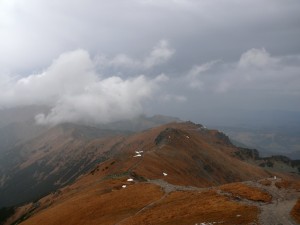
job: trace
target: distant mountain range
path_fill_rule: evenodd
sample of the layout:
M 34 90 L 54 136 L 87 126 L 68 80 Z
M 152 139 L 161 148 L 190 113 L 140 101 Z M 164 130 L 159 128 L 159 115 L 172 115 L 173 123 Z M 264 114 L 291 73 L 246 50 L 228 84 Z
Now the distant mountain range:
M 244 147 L 254 148 L 259 150 L 263 156 L 280 155 L 284 155 L 289 157 L 293 159 L 300 159 L 300 127 L 283 126 L 277 127 L 276 126 L 270 127 L 252 128 L 242 127 L 218 126 L 218 128 L 227 134 L 236 145 Z

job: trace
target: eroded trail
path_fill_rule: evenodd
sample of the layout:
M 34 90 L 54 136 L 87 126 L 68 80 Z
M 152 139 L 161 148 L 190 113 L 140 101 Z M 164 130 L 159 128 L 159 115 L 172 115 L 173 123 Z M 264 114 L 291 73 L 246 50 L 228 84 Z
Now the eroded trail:
M 273 180 L 275 179 L 270 179 L 272 183 L 270 186 L 263 186 L 259 184 L 255 183 L 259 187 L 264 189 L 270 193 L 273 197 L 272 203 L 266 204 L 260 206 L 261 212 L 259 218 L 260 224 L 267 225 L 297 225 L 297 223 L 291 218 L 290 213 L 297 200 L 300 196 L 300 193 L 295 190 L 291 189 L 280 188 L 280 189 L 275 186 L 275 183 L 281 181 L 281 179 Z
M 262 213 L 261 213 L 259 218 L 260 224 L 267 225 L 298 225 L 293 220 L 290 215 L 290 213 L 292 209 L 296 202 L 296 198 L 292 200 L 284 200 L 280 202 L 274 204 L 268 204 L 261 207 Z
M 199 188 L 191 186 L 187 186 L 175 185 L 169 183 L 161 179 L 156 179 L 158 180 L 149 180 L 148 183 L 151 183 L 159 186 L 166 192 L 164 193 L 169 193 L 175 191 L 202 191 L 210 189 L 208 188 Z

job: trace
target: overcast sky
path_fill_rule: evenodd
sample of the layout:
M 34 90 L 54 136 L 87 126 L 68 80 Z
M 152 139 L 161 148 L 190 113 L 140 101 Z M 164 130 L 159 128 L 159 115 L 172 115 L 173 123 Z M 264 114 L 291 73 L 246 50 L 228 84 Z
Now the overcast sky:
M 36 119 L 37 123 L 54 124 L 65 122 L 73 122 L 102 123 L 131 118 L 142 113 L 150 114 L 165 114 L 179 117 L 184 119 L 213 121 L 222 118 L 239 116 L 240 112 L 265 111 L 300 111 L 300 0 L 226 0 L 94 0 L 26 0 L 0 0 L 0 108 L 9 108 L 27 105 L 45 105 L 51 108 L 50 114 L 37 114 Z

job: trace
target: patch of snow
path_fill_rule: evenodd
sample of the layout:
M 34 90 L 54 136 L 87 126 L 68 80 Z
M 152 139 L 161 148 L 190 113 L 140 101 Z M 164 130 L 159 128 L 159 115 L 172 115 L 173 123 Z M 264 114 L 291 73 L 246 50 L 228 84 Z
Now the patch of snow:
M 238 214 L 237 216 L 236 214 L 236 217 L 240 217 L 242 216 Z
M 138 155 L 132 156 L 135 157 L 141 157 L 141 154 L 136 154 Z
M 189 139 L 191 137 L 187 136 L 185 137 Z
M 135 151 L 136 154 L 140 154 L 144 152 L 142 151 Z
M 133 180 L 134 179 L 131 178 L 127 179 L 127 181 L 132 182 Z
M 163 172 L 163 175 L 165 176 L 169 175 L 167 173 Z
M 278 177 L 274 176 L 274 180 L 278 179 L 276 178 Z
M 122 185 L 122 188 L 126 188 L 127 186 L 126 185 Z

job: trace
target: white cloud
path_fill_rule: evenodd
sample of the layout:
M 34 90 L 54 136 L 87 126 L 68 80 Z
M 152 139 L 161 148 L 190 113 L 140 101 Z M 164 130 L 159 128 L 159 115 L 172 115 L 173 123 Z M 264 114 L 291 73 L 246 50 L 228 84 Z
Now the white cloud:
M 298 93 L 300 89 L 300 63 L 299 56 L 286 56 L 276 57 L 272 56 L 264 49 L 255 49 L 253 48 L 243 53 L 238 61 L 234 63 L 229 63 L 218 61 L 209 62 L 192 68 L 185 77 L 189 86 L 197 89 L 203 91 L 226 94 L 225 93 L 233 91 L 238 91 L 242 97 L 243 93 L 248 91 L 259 92 L 266 94 L 271 93 L 275 96 L 285 93 Z
M 24 78 L 7 79 L 1 82 L 0 99 L 0 105 L 3 107 L 13 107 L 23 105 L 47 105 L 52 109 L 48 115 L 40 114 L 36 116 L 36 121 L 41 124 L 49 124 L 53 125 L 64 122 L 104 123 L 131 118 L 138 115 L 143 112 L 143 101 L 151 98 L 161 83 L 168 79 L 166 75 L 162 74 L 152 79 L 148 79 L 143 75 L 123 79 L 117 76 L 113 76 L 106 78 L 101 78 L 95 71 L 95 64 L 88 54 L 85 50 L 77 50 L 60 55 L 44 72 L 38 74 L 34 74 Z
M 97 60 L 99 65 L 103 67 L 110 67 L 123 68 L 138 69 L 147 70 L 159 65 L 165 63 L 174 55 L 175 51 L 173 48 L 171 48 L 167 40 L 160 40 L 158 44 L 154 47 L 148 56 L 147 56 L 142 60 L 135 59 L 125 54 L 119 54 L 111 59 L 109 59 L 105 56 L 100 56 Z
M 247 68 L 251 67 L 260 68 L 269 67 L 276 63 L 277 59 L 276 61 L 274 57 L 273 59 L 268 52 L 263 48 L 262 49 L 258 49 L 252 48 L 254 49 L 251 49 L 241 55 L 238 65 L 241 68 Z
M 191 88 L 200 89 L 200 90 L 204 88 L 204 84 L 201 80 L 201 75 L 205 72 L 209 71 L 218 61 L 217 59 L 216 61 L 212 61 L 207 63 L 205 63 L 201 65 L 197 65 L 193 66 L 193 67 L 187 74 L 187 79 Z
M 149 56 L 145 59 L 143 63 L 142 63 L 145 68 L 150 68 L 156 65 L 158 65 L 164 63 L 170 59 L 175 52 L 175 50 L 170 48 L 169 45 L 168 41 L 164 40 L 161 40 L 158 45 L 154 47 Z

